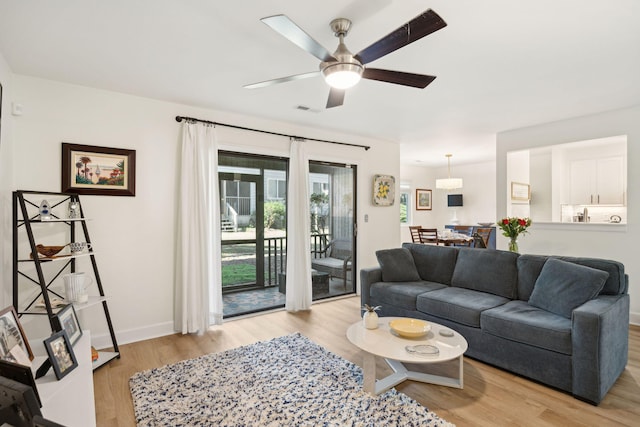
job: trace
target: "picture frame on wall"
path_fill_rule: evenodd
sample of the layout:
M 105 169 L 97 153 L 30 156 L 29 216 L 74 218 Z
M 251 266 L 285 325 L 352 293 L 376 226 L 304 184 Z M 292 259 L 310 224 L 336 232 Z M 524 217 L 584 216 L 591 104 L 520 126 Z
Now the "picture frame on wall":
M 416 189 L 416 210 L 432 210 L 432 190 L 428 189 Z
M 391 206 L 394 204 L 395 194 L 395 178 L 390 175 L 375 175 L 373 182 L 373 204 L 377 206 Z
M 25 334 L 21 325 L 16 311 L 12 305 L 0 310 L 0 359 L 5 360 L 23 365 L 30 366 L 34 356 Z
M 60 331 L 64 330 L 68 336 L 72 346 L 79 340 L 83 333 L 78 320 L 73 304 L 68 304 L 53 317 L 54 326 L 56 331 Z
M 61 192 L 66 193 L 72 193 L 88 195 L 135 196 L 136 154 L 135 150 L 84 145 L 66 143 L 62 143 L 62 163 Z
M 56 377 L 59 380 L 67 375 L 78 366 L 78 363 L 68 336 L 66 332 L 63 330 L 53 334 L 52 336 L 44 340 L 44 344 Z
M 515 201 L 519 201 L 526 202 L 530 201 L 531 197 L 531 192 L 529 184 L 516 182 L 511 182 L 511 199 Z

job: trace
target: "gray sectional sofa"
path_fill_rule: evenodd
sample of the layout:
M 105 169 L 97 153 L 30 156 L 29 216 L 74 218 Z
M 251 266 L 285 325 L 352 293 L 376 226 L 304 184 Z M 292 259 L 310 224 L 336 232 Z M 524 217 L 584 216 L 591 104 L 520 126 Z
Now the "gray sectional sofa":
M 447 326 L 461 333 L 469 343 L 468 356 L 571 393 L 577 398 L 598 405 L 627 365 L 628 352 L 629 312 L 628 278 L 621 263 L 602 259 L 518 254 L 504 251 L 404 243 L 402 248 L 383 250 L 376 252 L 380 266 L 361 270 L 361 304 L 380 305 L 380 316 L 402 316 L 433 321 Z

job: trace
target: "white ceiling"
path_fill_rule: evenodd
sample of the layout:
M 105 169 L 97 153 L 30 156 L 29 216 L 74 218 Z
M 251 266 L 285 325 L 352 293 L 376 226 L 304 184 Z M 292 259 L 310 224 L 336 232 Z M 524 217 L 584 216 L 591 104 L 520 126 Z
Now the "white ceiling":
M 446 166 L 445 153 L 453 153 L 453 165 L 494 159 L 496 132 L 640 104 L 640 0 L 536 0 L 524 1 L 502 0 L 329 0 L 317 1 L 273 0 L 221 1 L 205 0 L 0 0 L 0 50 L 14 73 L 28 75 L 147 97 L 389 140 L 401 144 L 402 161 L 437 166 Z M 408 21 L 430 7 L 449 24 L 445 28 L 370 64 L 374 67 L 433 75 L 439 77 L 424 90 L 365 80 L 347 92 L 344 106 L 325 110 L 328 88 L 320 77 L 251 90 L 241 88 L 245 84 L 317 70 L 319 61 L 260 22 L 261 17 L 284 13 L 331 52 L 338 44 L 327 24 L 335 17 L 346 17 L 355 21 L 345 43 L 355 53 Z M 305 112 L 296 108 L 299 104 L 312 109 Z

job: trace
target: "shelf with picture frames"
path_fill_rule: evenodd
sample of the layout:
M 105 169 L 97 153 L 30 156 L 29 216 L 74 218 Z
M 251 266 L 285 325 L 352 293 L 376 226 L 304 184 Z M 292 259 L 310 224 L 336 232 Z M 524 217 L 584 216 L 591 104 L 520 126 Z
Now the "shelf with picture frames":
M 19 316 L 32 315 L 43 316 L 48 319 L 52 332 L 56 332 L 57 326 L 54 318 L 63 307 L 71 302 L 76 311 L 102 307 L 114 351 L 100 352 L 98 362 L 92 365 L 94 369 L 120 356 L 117 340 L 110 316 L 107 302 L 93 249 L 81 203 L 77 194 L 17 190 L 13 194 L 13 304 Z M 64 234 L 66 244 L 62 246 L 50 246 L 50 253 L 37 244 L 38 238 L 51 237 L 52 232 L 58 237 Z M 90 271 L 85 275 L 76 269 L 77 258 L 88 258 L 91 265 Z M 53 285 L 65 281 L 64 292 L 59 291 Z M 55 263 L 55 267 L 42 268 L 45 263 Z M 80 294 L 77 301 L 72 295 L 79 290 Z M 74 243 L 80 243 L 79 248 L 71 251 Z M 70 253 L 58 254 L 68 247 Z M 34 286 L 38 293 L 33 297 Z M 56 215 L 56 209 L 64 214 Z M 46 254 L 51 256 L 42 256 L 41 251 Z M 75 215 L 70 218 L 69 211 Z M 54 200 L 50 206 L 48 200 Z M 52 225 L 48 229 L 44 224 Z M 68 210 L 72 205 L 75 210 Z

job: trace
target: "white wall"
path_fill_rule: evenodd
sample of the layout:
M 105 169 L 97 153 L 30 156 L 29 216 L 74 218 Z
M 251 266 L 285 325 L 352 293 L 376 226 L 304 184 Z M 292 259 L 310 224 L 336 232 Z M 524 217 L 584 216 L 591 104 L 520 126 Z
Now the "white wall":
M 399 242 L 397 246 L 404 242 L 410 242 L 412 241 L 408 227 L 411 225 L 420 225 L 427 228 L 437 227 L 436 220 L 437 214 L 437 210 L 416 210 L 416 189 L 431 189 L 433 198 L 435 191 L 434 184 L 435 180 L 432 169 L 425 166 L 420 166 L 403 164 L 401 168 L 400 177 L 401 182 L 409 184 L 409 189 L 411 201 L 411 218 L 410 223 L 400 226 L 401 233 Z
M 13 88 L 11 70 L 0 52 L 0 82 L 3 87 L 3 92 L 1 109 L 2 113 L 0 125 L 0 309 L 10 305 L 11 297 L 12 270 L 11 253 L 11 193 L 13 165 L 11 161 L 12 154 L 11 150 L 12 146 L 11 142 L 12 137 L 11 105 L 10 101 Z
M 480 163 L 460 165 L 453 164 L 451 176 L 463 179 L 463 188 L 449 192 L 435 189 L 435 179 L 447 177 L 447 167 L 439 168 L 432 168 L 403 164 L 401 170 L 401 181 L 410 182 L 412 187 L 412 196 L 415 200 L 415 188 L 432 189 L 432 211 L 415 211 L 415 205 L 412 213 L 413 217 L 412 224 L 442 229 L 446 224 L 450 224 L 453 213 L 452 208 L 447 207 L 447 194 L 463 194 L 463 206 L 458 208 L 456 213 L 460 225 L 475 225 L 479 222 L 496 222 L 497 218 L 495 209 L 496 167 L 495 162 L 484 162 Z M 401 242 L 411 241 L 408 228 L 404 226 L 401 229 Z
M 628 225 L 566 224 L 533 224 L 528 234 L 519 239 L 519 247 L 522 253 L 599 257 L 616 260 L 623 263 L 630 279 L 629 290 L 631 301 L 631 322 L 640 324 L 640 292 L 636 281 L 640 274 L 640 266 L 637 261 L 637 245 L 640 240 L 640 228 L 638 224 L 640 200 L 640 191 L 631 187 L 628 196 Z M 587 116 L 500 133 L 497 137 L 497 190 L 496 210 L 501 215 L 505 215 L 507 203 L 505 188 L 508 183 L 506 160 L 508 151 L 621 135 L 628 135 L 627 169 L 628 173 L 627 181 L 632 186 L 640 181 L 640 107 L 626 109 Z M 498 247 L 504 249 L 507 245 L 506 238 L 499 236 L 497 241 Z
M 173 332 L 173 291 L 177 178 L 180 126 L 175 120 L 175 115 L 185 115 L 218 122 L 317 138 L 372 145 L 370 150 L 310 142 L 311 159 L 355 164 L 358 168 L 358 268 L 376 265 L 375 249 L 397 246 L 400 230 L 387 224 L 397 223 L 399 212 L 398 202 L 392 207 L 372 207 L 372 175 L 383 174 L 399 175 L 399 148 L 396 144 L 308 128 L 303 128 L 250 117 L 165 102 L 23 76 L 14 74 L 13 99 L 24 105 L 24 116 L 14 118 L 13 161 L 17 166 L 14 171 L 14 189 L 60 192 L 61 142 L 135 149 L 137 154 L 136 197 L 85 196 L 81 198 L 85 210 L 92 219 L 89 226 L 105 291 L 111 298 L 109 305 L 114 325 L 121 343 Z M 221 148 L 235 151 L 288 156 L 289 142 L 286 138 L 218 127 Z M 83 327 L 89 328 L 98 340 L 107 332 L 101 317 L 91 316 L 81 312 Z M 363 220 L 365 214 L 370 218 L 366 224 Z M 8 197 L 6 189 L 1 196 Z

